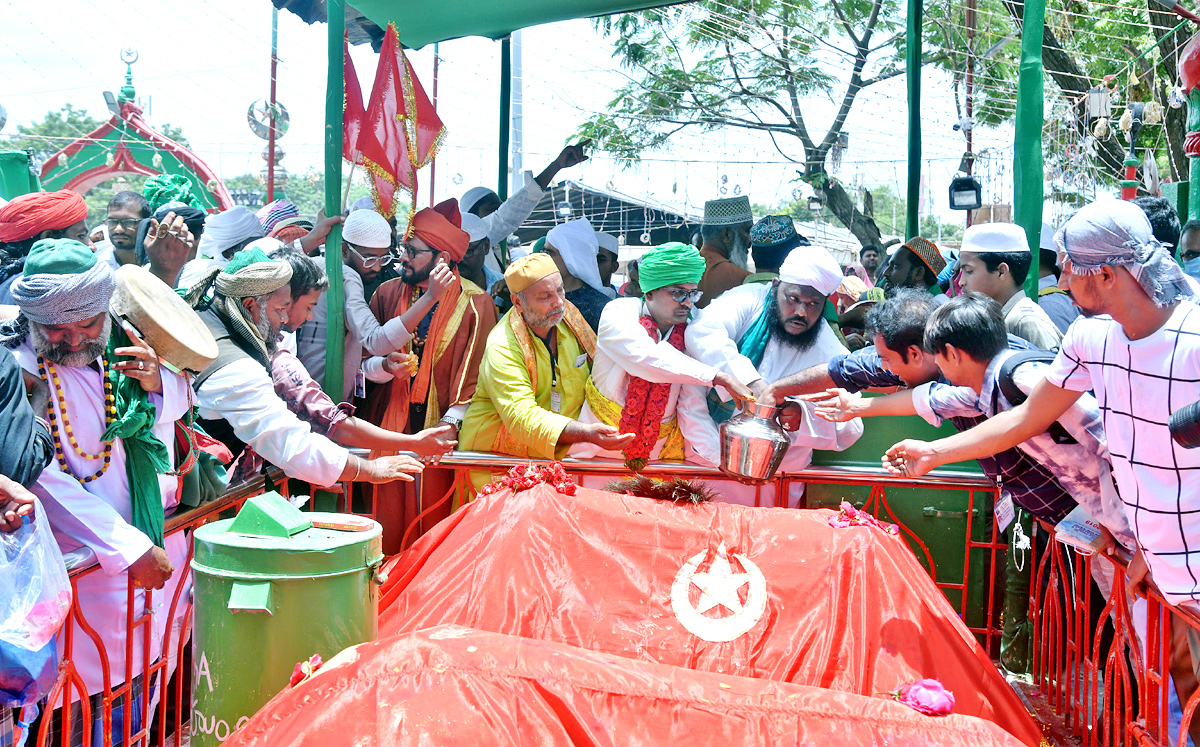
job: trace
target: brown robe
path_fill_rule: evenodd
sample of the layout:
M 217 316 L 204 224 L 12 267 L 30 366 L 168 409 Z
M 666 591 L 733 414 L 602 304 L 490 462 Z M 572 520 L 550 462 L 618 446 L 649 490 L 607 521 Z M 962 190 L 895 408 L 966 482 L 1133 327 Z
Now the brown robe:
M 699 290 L 704 292 L 700 302 L 696 304 L 698 308 L 705 308 L 712 300 L 726 291 L 741 285 L 750 273 L 733 262 L 723 253 L 718 249 L 710 245 L 706 245 L 699 251 L 705 262 L 705 271 L 698 285 Z
M 446 332 L 453 335 L 443 355 L 434 365 L 431 378 L 436 384 L 437 410 L 432 416 L 437 421 L 451 406 L 468 404 L 473 396 L 488 334 L 497 322 L 497 312 L 493 298 L 470 281 L 462 279 L 463 293 L 469 294 L 467 306 L 456 328 Z M 427 514 L 412 537 L 449 515 L 451 503 L 448 496 L 454 484 L 455 470 L 427 467 L 420 477 L 420 497 L 413 483 L 399 482 L 375 486 L 375 516 L 383 526 L 384 553 L 391 554 L 400 551 L 403 536 L 422 511 L 433 506 L 446 496 L 444 503 Z M 367 402 L 366 418 L 375 424 L 405 422 L 404 433 L 416 433 L 424 428 L 424 423 L 408 423 L 410 382 L 406 379 L 394 381 L 376 388 Z M 406 307 L 403 280 L 396 279 L 384 283 L 373 296 L 370 306 L 381 324 L 404 313 Z M 438 341 L 428 339 L 422 355 L 434 355 Z M 458 303 L 448 293 L 438 303 Z

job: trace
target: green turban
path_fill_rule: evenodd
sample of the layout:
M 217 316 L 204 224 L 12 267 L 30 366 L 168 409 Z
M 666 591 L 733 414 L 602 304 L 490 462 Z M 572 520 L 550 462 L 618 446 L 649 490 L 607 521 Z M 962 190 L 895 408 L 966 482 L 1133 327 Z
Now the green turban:
M 639 285 L 644 293 L 666 286 L 675 284 L 698 283 L 702 278 L 705 268 L 705 261 L 694 246 L 678 242 L 671 242 L 657 247 L 644 254 L 638 262 L 638 273 Z
M 178 202 L 202 210 L 206 207 L 192 191 L 192 181 L 185 176 L 178 174 L 170 174 L 164 173 L 149 178 L 143 188 L 143 195 L 149 202 L 152 215 L 159 207 L 169 203 Z

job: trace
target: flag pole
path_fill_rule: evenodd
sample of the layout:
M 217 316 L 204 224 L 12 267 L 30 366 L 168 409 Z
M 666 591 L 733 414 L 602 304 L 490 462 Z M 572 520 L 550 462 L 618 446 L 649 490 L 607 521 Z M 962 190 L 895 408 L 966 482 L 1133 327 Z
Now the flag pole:
M 345 10 L 344 0 L 327 0 L 328 59 L 326 103 L 325 150 L 325 212 L 327 216 L 341 215 L 342 209 L 339 199 L 341 192 L 341 166 L 343 143 L 344 62 Z M 326 271 L 330 284 L 325 296 L 327 306 L 326 325 L 326 363 L 323 390 L 336 402 L 343 401 L 343 366 L 345 338 L 344 317 L 344 293 L 342 267 L 341 228 L 340 224 L 332 226 L 326 241 Z

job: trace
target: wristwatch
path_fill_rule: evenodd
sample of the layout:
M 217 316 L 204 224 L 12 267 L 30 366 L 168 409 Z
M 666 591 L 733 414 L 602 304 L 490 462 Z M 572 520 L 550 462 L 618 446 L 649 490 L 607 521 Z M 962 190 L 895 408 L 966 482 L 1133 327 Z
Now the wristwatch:
M 452 425 L 457 429 L 461 429 L 462 423 L 462 419 L 449 416 L 444 416 L 440 422 Z

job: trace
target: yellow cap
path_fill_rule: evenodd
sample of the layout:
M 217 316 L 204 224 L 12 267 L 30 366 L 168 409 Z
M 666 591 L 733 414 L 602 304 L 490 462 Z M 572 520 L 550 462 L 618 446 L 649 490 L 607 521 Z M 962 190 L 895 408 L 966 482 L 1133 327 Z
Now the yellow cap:
M 533 284 L 550 275 L 559 272 L 558 268 L 554 261 L 548 254 L 540 253 L 534 253 L 521 258 L 513 262 L 507 269 L 504 275 L 505 281 L 510 293 L 520 293 Z

